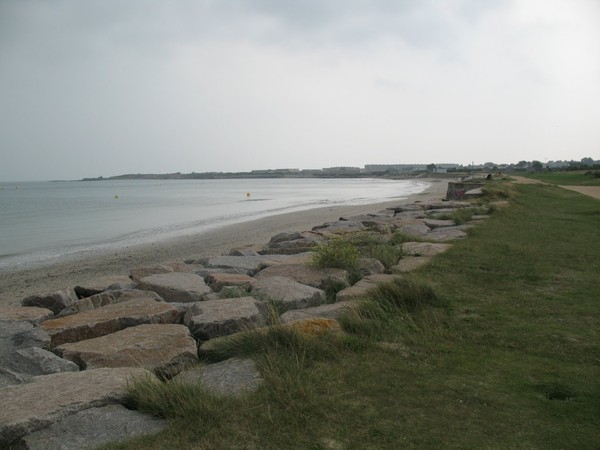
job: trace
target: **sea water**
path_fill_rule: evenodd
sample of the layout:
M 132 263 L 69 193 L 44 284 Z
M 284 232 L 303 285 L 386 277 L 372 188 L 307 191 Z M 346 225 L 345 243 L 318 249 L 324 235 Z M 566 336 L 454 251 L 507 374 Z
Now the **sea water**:
M 108 249 L 152 242 L 194 233 L 277 214 L 339 204 L 367 204 L 403 198 L 427 189 L 428 183 L 416 181 L 372 179 L 303 179 L 282 178 L 276 179 L 164 180 L 118 180 L 59 182 L 0 183 L 0 269 L 46 263 L 66 255 L 84 251 Z

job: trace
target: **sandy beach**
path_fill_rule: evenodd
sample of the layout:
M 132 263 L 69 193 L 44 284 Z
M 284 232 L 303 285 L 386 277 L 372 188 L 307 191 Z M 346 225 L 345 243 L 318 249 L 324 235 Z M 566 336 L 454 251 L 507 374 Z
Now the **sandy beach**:
M 127 247 L 108 253 L 86 253 L 48 266 L 25 270 L 13 270 L 7 269 L 0 271 L 0 305 L 18 305 L 24 297 L 38 293 L 47 293 L 81 284 L 88 284 L 103 277 L 118 275 L 128 275 L 131 268 L 156 263 L 227 254 L 232 248 L 247 248 L 259 250 L 277 233 L 285 231 L 306 231 L 325 222 L 337 220 L 341 217 L 376 212 L 391 206 L 418 201 L 440 200 L 445 197 L 448 180 L 424 180 L 431 184 L 426 191 L 412 196 L 407 199 L 374 204 L 327 207 L 277 215 L 248 222 L 228 226 L 198 234 L 136 247 Z

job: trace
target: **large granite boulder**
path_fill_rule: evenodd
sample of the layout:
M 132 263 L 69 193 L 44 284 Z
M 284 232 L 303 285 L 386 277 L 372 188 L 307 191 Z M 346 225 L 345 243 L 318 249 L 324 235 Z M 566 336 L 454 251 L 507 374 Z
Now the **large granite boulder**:
M 112 442 L 117 442 L 160 432 L 168 427 L 168 421 L 141 412 L 128 409 L 118 403 L 97 408 L 86 409 L 70 415 L 46 428 L 34 432 L 22 438 L 15 447 L 19 449 L 38 450 L 91 450 Z
M 32 347 L 47 348 L 50 346 L 50 336 L 43 330 L 38 327 L 34 327 L 31 323 L 24 321 L 12 321 L 0 320 L 0 361 L 9 353 L 15 350 Z
M 252 290 L 253 294 L 265 297 L 281 305 L 284 310 L 304 308 L 311 306 L 316 306 L 325 303 L 326 299 L 326 295 L 324 291 L 320 289 L 300 283 L 292 279 L 278 276 L 272 277 L 263 277 L 258 279 Z
M 269 254 L 292 255 L 302 253 L 309 251 L 325 239 L 313 236 L 312 236 L 291 241 L 286 241 L 270 245 L 261 251 L 262 254 Z
M 362 276 L 369 276 L 375 274 L 380 274 L 385 272 L 385 267 L 382 262 L 374 258 L 359 258 L 359 270 Z
M 28 347 L 30 348 L 19 349 L 4 355 L 0 364 L 0 387 L 30 382 L 36 376 L 64 372 L 71 372 L 80 370 L 75 363 L 64 360 L 53 353 L 38 347 Z
M 232 286 L 244 288 L 248 290 L 250 289 L 252 285 L 256 283 L 256 280 L 254 278 L 247 275 L 233 274 L 219 272 L 215 272 L 207 276 L 206 281 L 207 283 L 214 291 L 219 292 L 226 286 Z
M 283 277 L 294 280 L 300 283 L 321 289 L 325 289 L 329 286 L 333 285 L 348 286 L 348 274 L 346 270 L 342 269 L 319 269 L 303 264 L 283 264 L 279 265 L 267 267 L 256 274 L 255 278 L 259 280 L 263 278 L 278 277 Z
M 26 321 L 35 325 L 53 317 L 54 313 L 50 310 L 46 308 L 34 307 L 0 306 L 0 320 L 9 321 Z
M 60 359 L 53 354 L 44 350 L 50 345 L 50 337 L 46 332 L 28 322 L 22 321 L 0 321 L 0 387 L 28 382 L 33 376 L 67 370 L 56 359 Z
M 30 383 L 4 387 L 0 391 L 0 447 L 7 448 L 25 435 L 49 426 L 67 416 L 89 408 L 124 402 L 129 398 L 126 390 L 127 384 L 134 377 L 146 377 L 151 375 L 147 370 L 136 368 L 117 368 L 115 369 L 99 369 L 77 372 L 67 372 L 35 377 Z
M 420 204 L 416 203 L 410 203 L 408 204 L 398 205 L 398 206 L 390 208 L 395 214 L 400 213 L 408 211 L 423 211 L 423 207 Z
M 205 259 L 201 262 L 208 268 L 221 268 L 240 269 L 244 270 L 246 274 L 251 276 L 268 266 L 285 263 L 295 256 L 281 255 L 261 255 L 257 256 L 219 256 Z
M 96 338 L 59 346 L 54 350 L 67 360 L 75 362 L 81 369 L 91 369 L 103 367 L 142 367 L 146 369 L 155 371 L 161 377 L 170 378 L 180 372 L 184 367 L 198 361 L 196 343 L 190 334 L 187 326 L 175 324 L 147 324 L 128 328 L 111 334 Z
M 463 239 L 467 237 L 466 233 L 462 227 L 453 226 L 453 227 L 436 228 L 429 233 L 426 238 L 433 241 L 449 241 L 454 240 Z
M 187 312 L 184 318 L 184 323 L 190 330 L 193 336 L 200 340 L 207 340 L 215 337 L 229 335 L 247 329 L 262 326 L 265 322 L 262 307 L 256 299 L 252 297 L 244 297 L 240 298 L 212 300 L 194 303 Z
M 403 258 L 399 261 L 397 265 L 391 267 L 390 271 L 395 274 L 397 274 L 415 271 L 416 270 L 430 262 L 432 258 L 431 256 L 408 256 Z
M 166 264 L 154 264 L 152 265 L 143 266 L 139 267 L 135 267 L 130 270 L 130 277 L 134 282 L 139 283 L 140 280 L 148 276 L 164 273 L 169 273 L 174 272 L 173 268 Z
M 255 364 L 251 359 L 245 359 L 236 357 L 218 363 L 186 370 L 175 377 L 173 381 L 188 384 L 200 384 L 207 392 L 215 394 L 231 396 L 236 396 L 255 391 L 260 387 L 263 382 L 262 377 Z
M 206 295 L 212 293 L 212 290 L 207 286 L 202 277 L 192 273 L 180 272 L 172 272 L 168 273 L 156 274 L 141 279 L 138 284 L 140 288 L 156 292 L 168 302 L 191 302 L 203 300 Z
M 343 220 L 339 220 L 339 221 L 328 223 L 321 225 L 316 226 L 311 230 L 324 234 L 343 234 L 356 232 L 366 230 L 365 226 L 359 221 Z
M 302 236 L 300 232 L 295 231 L 291 231 L 289 232 L 283 232 L 276 235 L 271 238 L 269 242 L 269 245 L 278 243 L 286 241 L 290 241 L 300 239 Z
M 449 220 L 429 219 L 424 219 L 423 221 L 429 228 L 433 229 L 443 227 L 448 227 L 455 226 L 456 224 L 454 220 Z
M 148 298 L 142 298 L 106 306 L 90 311 L 49 320 L 42 323 L 41 328 L 51 336 L 51 348 L 62 344 L 90 339 L 106 335 L 133 326 L 150 323 L 174 323 L 178 321 L 179 314 L 176 308 L 166 303 L 158 302 Z
M 71 305 L 77 300 L 77 296 L 74 290 L 68 289 L 46 294 L 38 294 L 27 297 L 21 301 L 21 305 L 27 307 L 36 307 L 45 308 L 51 310 L 55 315 L 59 314 L 61 310 Z
M 421 242 L 406 242 L 402 244 L 402 250 L 405 255 L 410 256 L 434 256 L 442 253 L 446 251 L 451 248 L 452 244 L 441 243 Z
M 395 228 L 407 236 L 415 238 L 422 237 L 426 235 L 430 232 L 430 228 L 421 220 L 417 219 L 397 219 L 394 224 Z
M 134 282 L 138 283 L 141 279 L 151 275 L 174 272 L 193 272 L 196 266 L 180 261 L 171 261 L 160 264 L 154 264 L 132 268 L 130 271 L 130 277 Z
M 128 276 L 108 276 L 96 279 L 92 282 L 75 286 L 74 290 L 78 298 L 85 298 L 109 290 L 114 290 L 135 289 L 135 284 Z
M 362 279 L 354 285 L 341 291 L 336 294 L 336 302 L 360 299 L 367 297 L 370 293 L 373 290 L 380 284 L 387 283 L 399 278 L 399 275 L 391 274 L 374 274 L 376 275 L 371 275 Z
M 287 311 L 280 316 L 280 320 L 284 323 L 288 323 L 306 319 L 316 319 L 320 318 L 333 319 L 337 319 L 343 314 L 351 310 L 357 303 L 354 301 L 341 301 L 331 304 L 326 304 L 314 307 Z
M 156 292 L 134 289 L 129 289 L 127 290 L 110 290 L 84 298 L 78 300 L 70 306 L 62 310 L 59 316 L 64 316 L 89 311 L 112 304 L 121 303 L 135 299 L 146 298 L 161 302 L 164 301 Z

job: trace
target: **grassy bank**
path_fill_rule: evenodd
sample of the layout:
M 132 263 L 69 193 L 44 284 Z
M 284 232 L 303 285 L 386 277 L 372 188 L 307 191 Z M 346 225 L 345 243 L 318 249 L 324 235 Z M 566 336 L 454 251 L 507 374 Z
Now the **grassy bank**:
M 571 186 L 600 186 L 600 177 L 596 174 L 600 174 L 600 171 L 594 170 L 589 171 L 576 171 L 554 172 L 533 173 L 525 175 L 530 178 L 546 182 L 551 184 Z
M 484 224 L 471 231 L 470 236 L 402 284 L 387 287 L 374 294 L 361 311 L 342 321 L 348 334 L 308 338 L 289 330 L 276 329 L 267 337 L 255 337 L 233 349 L 253 356 L 265 378 L 265 386 L 256 393 L 238 400 L 209 397 L 196 388 L 173 389 L 140 385 L 136 391 L 138 407 L 172 419 L 172 427 L 161 435 L 110 448 L 279 448 L 334 449 L 355 448 L 600 448 L 600 264 L 600 202 L 553 186 L 521 185 L 510 206 L 499 210 Z

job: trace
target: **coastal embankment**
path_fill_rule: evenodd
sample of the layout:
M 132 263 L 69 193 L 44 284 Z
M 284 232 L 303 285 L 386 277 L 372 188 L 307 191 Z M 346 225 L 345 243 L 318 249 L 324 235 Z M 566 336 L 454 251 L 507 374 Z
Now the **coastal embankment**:
M 259 249 L 266 244 L 273 235 L 280 232 L 293 230 L 304 231 L 322 223 L 336 220 L 341 216 L 350 216 L 374 212 L 398 204 L 398 199 L 390 202 L 362 205 L 332 206 L 271 216 L 247 222 L 227 226 L 193 235 L 143 245 L 126 247 L 108 252 L 81 252 L 51 265 L 24 269 L 13 269 L 7 268 L 0 271 L 0 305 L 18 305 L 23 298 L 34 294 L 51 292 L 80 284 L 92 283 L 101 278 L 116 275 L 127 275 L 132 267 L 175 260 L 203 257 L 216 256 L 227 253 L 233 248 Z M 405 202 L 441 200 L 445 196 L 448 180 L 434 179 L 422 179 L 431 185 L 424 191 L 409 197 Z

